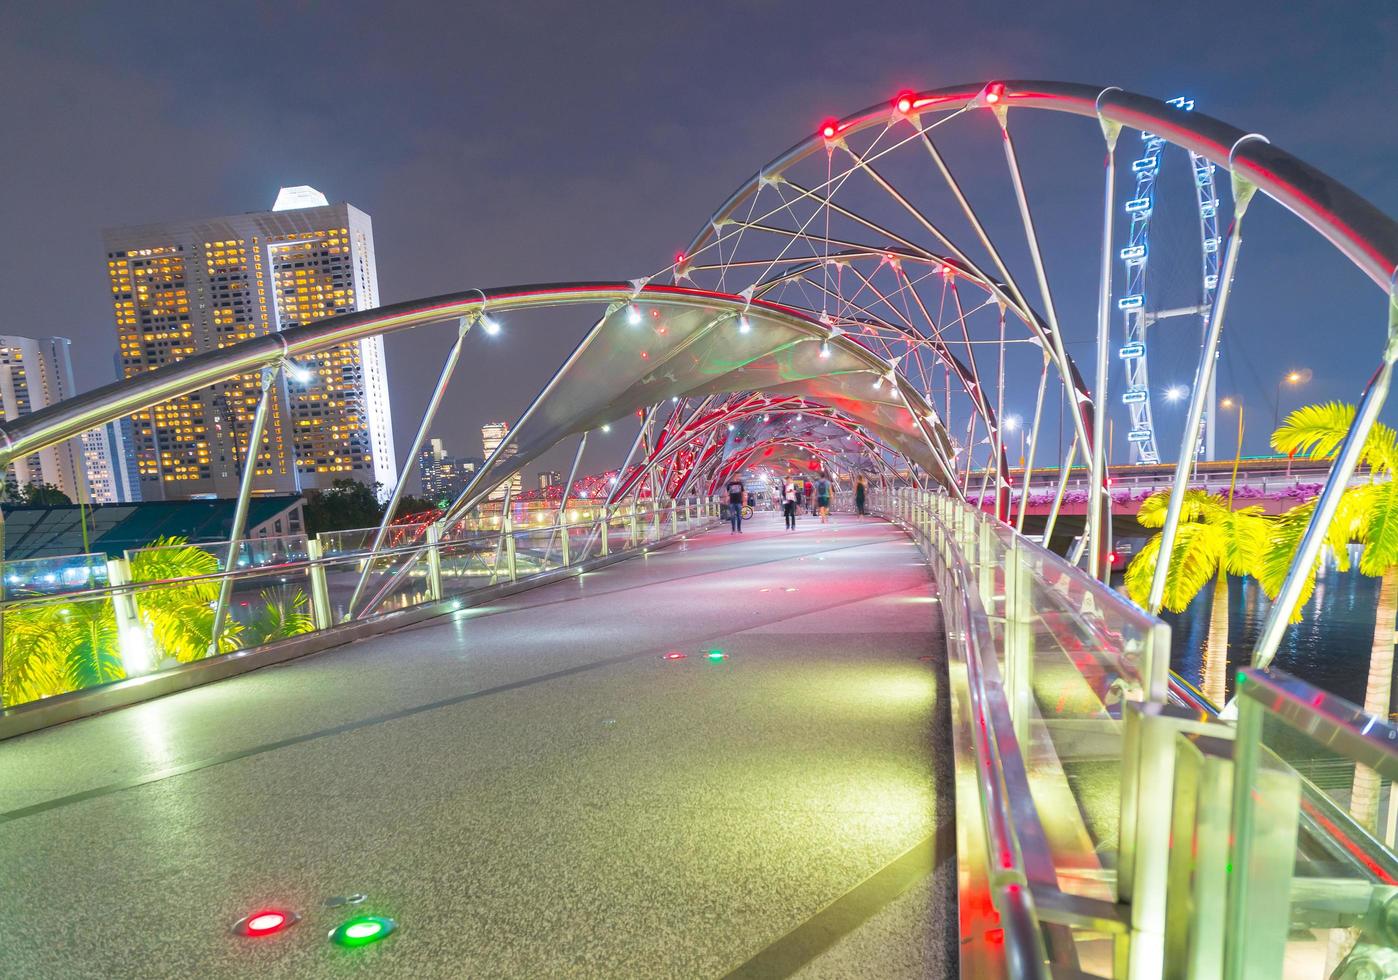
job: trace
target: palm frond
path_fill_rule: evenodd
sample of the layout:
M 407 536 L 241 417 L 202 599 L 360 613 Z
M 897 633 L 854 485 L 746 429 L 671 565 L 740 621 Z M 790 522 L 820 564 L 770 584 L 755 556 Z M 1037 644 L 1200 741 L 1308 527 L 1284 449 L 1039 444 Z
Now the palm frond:
M 1291 455 L 1303 455 L 1315 460 L 1331 458 L 1336 454 L 1354 420 L 1356 409 L 1354 405 L 1340 402 L 1304 406 L 1292 412 L 1272 434 L 1271 445 L 1275 450 Z M 1386 425 L 1375 423 L 1366 438 L 1360 459 L 1377 471 L 1392 472 L 1398 468 L 1398 433 Z
M 1181 510 L 1180 520 L 1182 524 L 1200 521 L 1216 510 L 1226 510 L 1221 502 L 1204 491 L 1196 489 L 1187 489 L 1184 494 Z M 1138 523 L 1147 528 L 1162 528 L 1166 519 L 1171 491 L 1160 491 L 1144 499 L 1137 514 Z
M 1390 568 L 1398 564 L 1398 484 L 1391 480 L 1365 487 L 1368 492 L 1363 496 L 1366 503 L 1359 536 L 1364 545 L 1360 558 L 1359 566 L 1362 573 L 1369 576 L 1381 576 Z
M 245 627 L 242 638 L 247 647 L 261 646 L 278 640 L 314 631 L 314 624 L 309 612 L 309 601 L 304 591 L 281 588 L 261 591 L 261 605 L 256 615 Z
M 1162 603 L 1165 608 L 1176 612 L 1183 611 L 1217 571 L 1224 548 L 1224 534 L 1218 526 L 1200 523 L 1185 523 L 1177 528 L 1175 545 L 1168 565 Z M 1146 606 L 1153 577 L 1155 563 L 1159 554 L 1161 536 L 1157 534 L 1150 539 L 1128 566 L 1124 583 L 1128 594 L 1139 605 Z
M 1273 599 L 1277 597 L 1295 559 L 1297 548 L 1315 510 L 1314 500 L 1293 508 L 1272 522 L 1264 553 L 1257 567 L 1257 579 L 1265 594 Z M 1305 580 L 1300 599 L 1290 621 L 1299 622 L 1302 617 L 1301 611 L 1313 592 L 1320 561 L 1319 555 Z

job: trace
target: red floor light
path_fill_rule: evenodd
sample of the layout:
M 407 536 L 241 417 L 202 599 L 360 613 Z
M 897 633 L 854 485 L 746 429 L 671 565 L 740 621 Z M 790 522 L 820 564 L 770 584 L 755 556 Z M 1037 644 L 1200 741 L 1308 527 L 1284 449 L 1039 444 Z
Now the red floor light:
M 678 651 L 672 651 L 662 655 L 664 660 L 674 661 L 686 659 L 686 654 Z
M 298 913 L 274 909 L 262 909 L 249 914 L 234 924 L 233 930 L 236 934 L 252 937 L 262 937 L 281 932 L 299 920 Z

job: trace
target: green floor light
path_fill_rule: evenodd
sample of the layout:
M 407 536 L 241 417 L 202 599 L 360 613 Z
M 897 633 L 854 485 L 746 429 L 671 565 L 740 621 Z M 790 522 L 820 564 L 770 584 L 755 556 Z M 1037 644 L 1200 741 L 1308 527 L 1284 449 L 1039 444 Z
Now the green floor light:
M 716 649 L 708 651 L 705 655 L 705 659 L 711 662 L 720 662 L 727 659 L 727 655 L 721 650 Z
M 390 935 L 397 928 L 393 919 L 379 916 L 363 915 L 353 917 L 344 921 L 329 934 L 330 940 L 341 947 L 356 948 L 374 943 Z

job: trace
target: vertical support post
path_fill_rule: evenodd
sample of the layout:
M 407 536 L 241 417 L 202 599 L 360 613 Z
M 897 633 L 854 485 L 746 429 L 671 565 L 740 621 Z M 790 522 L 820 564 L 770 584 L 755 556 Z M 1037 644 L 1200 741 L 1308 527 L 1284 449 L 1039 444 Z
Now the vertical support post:
M 560 529 L 561 535 L 560 540 L 561 562 L 563 567 L 569 567 L 571 563 L 570 544 L 570 528 L 565 522 Z
M 427 550 L 427 579 L 429 599 L 435 601 L 443 599 L 443 586 L 441 570 L 441 538 L 442 530 L 440 524 L 434 522 L 426 528 Z
M 1217 353 L 1242 241 L 1241 222 L 1257 187 L 1234 173 L 1234 216 L 1227 235 L 1227 250 L 1219 286 L 1193 386 L 1166 516 L 1161 532 L 1159 553 L 1154 571 L 1147 606 L 1152 615 L 1158 614 L 1162 606 L 1168 568 L 1171 561 L 1190 470 L 1195 454 L 1210 379 L 1215 369 Z
M 1078 441 L 1075 435 L 1063 463 L 1054 499 L 1045 526 L 1043 537 L 1043 546 L 1048 549 L 1065 494 L 1067 484 L 1072 466 L 1075 460 L 1078 445 Z
M 243 469 L 226 558 L 224 564 L 224 572 L 214 613 L 208 656 L 216 656 L 219 651 L 219 641 L 231 594 L 238 553 L 245 530 L 251 491 L 257 468 L 257 461 L 265 428 L 272 388 L 281 368 L 279 363 L 274 367 L 264 367 L 261 373 L 261 394 L 249 434 L 247 448 L 244 454 Z
M 1236 737 L 1232 827 L 1233 846 L 1227 903 L 1224 976 L 1241 980 L 1260 980 L 1281 976 L 1290 921 L 1291 879 L 1295 862 L 1301 788 L 1296 773 L 1284 765 L 1274 766 L 1263 760 L 1262 732 L 1265 708 L 1259 701 L 1245 696 L 1240 699 Z
M 1115 178 L 1115 152 L 1121 125 L 1103 118 L 1100 108 L 1101 98 L 1109 89 L 1098 95 L 1098 118 L 1108 149 L 1105 166 L 1103 224 L 1099 278 L 1092 442 L 1084 447 L 1090 454 L 1087 517 L 1091 559 L 1090 575 L 1105 582 L 1108 572 L 1106 557 L 1109 549 L 1104 546 L 1104 525 L 1109 523 L 1110 498 L 1105 492 L 1106 466 L 1104 433 L 1106 424 L 1112 283 L 1114 255 Z
M 512 583 L 517 581 L 516 543 L 514 537 L 514 530 L 512 518 L 509 509 L 509 500 L 502 515 L 502 532 L 505 557 L 509 581 Z
M 1016 533 L 1004 563 L 1005 589 L 1004 620 L 1006 689 L 1013 728 L 1021 745 L 1028 745 L 1028 727 L 1032 704 L 1033 642 L 1032 618 L 1033 614 L 1032 577 L 1021 538 Z
M 458 326 L 458 335 L 443 364 L 437 381 L 414 438 L 384 511 L 370 549 L 370 558 L 365 563 L 347 606 L 347 619 L 352 618 L 366 584 L 374 559 L 382 545 L 410 475 L 416 465 L 421 450 L 459 359 L 461 349 L 471 321 L 462 316 Z
M 322 563 L 324 555 L 323 545 L 319 537 L 307 539 L 308 571 L 312 619 L 317 630 L 324 630 L 335 624 L 329 598 L 327 578 L 325 568 Z
M 118 642 L 125 673 L 129 678 L 150 672 L 155 665 L 144 626 L 139 615 L 134 593 L 126 588 L 132 581 L 129 561 L 125 558 L 107 559 L 108 582 L 112 589 L 113 610 L 118 632 Z
M 1036 398 L 1034 419 L 1030 432 L 1027 457 L 1023 462 L 1021 478 L 1021 496 L 1019 510 L 1016 522 L 1016 531 L 1022 534 L 1026 515 L 1029 495 L 1029 486 L 1036 452 L 1050 363 L 1049 352 L 1045 350 L 1042 370 Z

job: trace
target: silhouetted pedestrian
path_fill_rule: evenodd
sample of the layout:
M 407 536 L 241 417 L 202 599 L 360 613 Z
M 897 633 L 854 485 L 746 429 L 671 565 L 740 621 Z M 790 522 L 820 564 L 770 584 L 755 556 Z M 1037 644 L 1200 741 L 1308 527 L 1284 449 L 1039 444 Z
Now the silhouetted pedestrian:
M 746 489 L 744 483 L 735 475 L 725 486 L 728 493 L 729 513 L 731 525 L 731 533 L 742 533 L 742 508 L 746 502 Z
M 789 479 L 784 482 L 782 490 L 783 513 L 786 530 L 795 530 L 797 499 L 798 492 L 796 484 L 793 480 Z
M 867 492 L 865 480 L 862 474 L 857 479 L 855 487 L 854 496 L 856 511 L 859 516 L 865 516 L 866 512 Z

